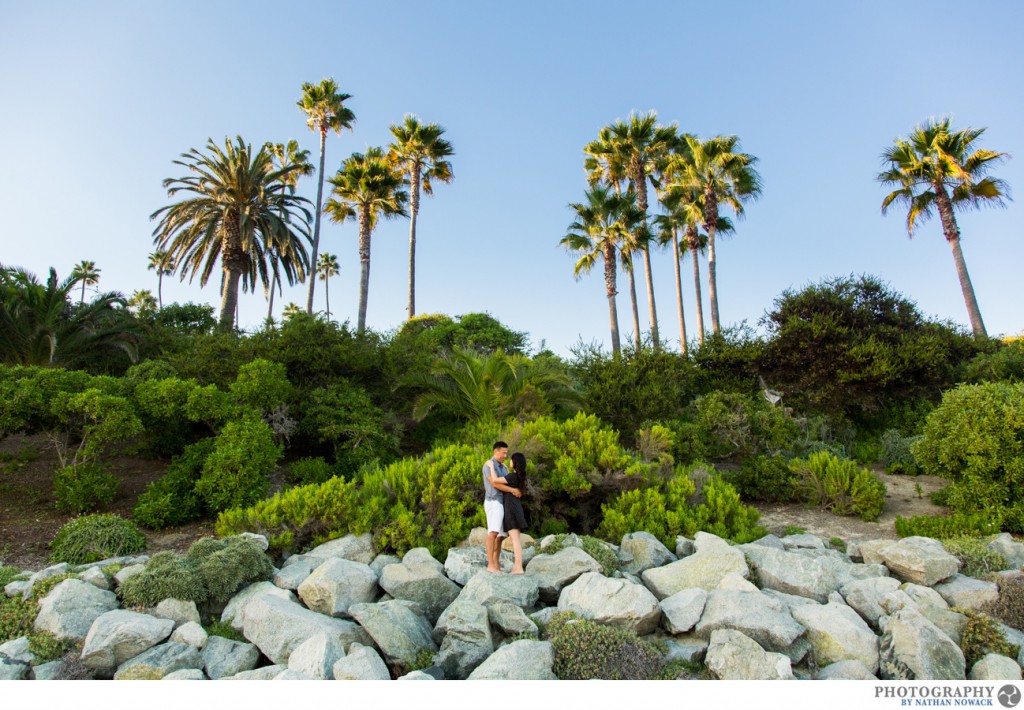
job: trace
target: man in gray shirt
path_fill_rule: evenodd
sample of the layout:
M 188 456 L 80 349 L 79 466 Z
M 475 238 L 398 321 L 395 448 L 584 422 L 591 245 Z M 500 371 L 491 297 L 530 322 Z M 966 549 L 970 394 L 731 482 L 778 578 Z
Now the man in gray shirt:
M 505 484 L 505 477 L 508 472 L 503 463 L 508 455 L 508 445 L 501 440 L 493 445 L 493 457 L 483 465 L 484 507 L 488 532 L 486 548 L 489 572 L 501 572 L 500 563 L 500 553 L 501 539 L 507 536 L 503 527 L 504 509 L 502 492 L 508 492 L 518 497 L 522 495 L 520 491 Z

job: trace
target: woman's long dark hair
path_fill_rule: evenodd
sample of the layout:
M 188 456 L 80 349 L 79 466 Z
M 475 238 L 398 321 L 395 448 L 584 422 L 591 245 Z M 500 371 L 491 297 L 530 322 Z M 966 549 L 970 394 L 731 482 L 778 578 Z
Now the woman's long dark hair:
M 526 481 L 526 472 L 527 464 L 525 456 L 521 453 L 517 452 L 511 455 L 511 462 L 513 471 L 518 475 L 520 482 L 519 488 L 522 490 L 525 489 Z

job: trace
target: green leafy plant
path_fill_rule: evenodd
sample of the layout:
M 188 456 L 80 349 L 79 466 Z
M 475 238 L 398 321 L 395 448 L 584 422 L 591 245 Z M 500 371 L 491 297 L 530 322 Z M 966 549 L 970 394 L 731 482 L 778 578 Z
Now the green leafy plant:
M 134 554 L 146 549 L 147 543 L 144 535 L 135 524 L 113 514 L 94 514 L 73 519 L 61 527 L 51 544 L 51 559 L 56 562 L 67 562 L 71 564 L 85 564 L 119 556 Z
M 971 536 L 958 536 L 942 540 L 945 550 L 959 559 L 960 563 L 960 572 L 965 575 L 973 577 L 981 577 L 1005 569 L 1007 565 L 1007 561 L 1003 555 L 987 548 L 988 539 Z
M 844 554 L 847 550 L 847 544 L 841 537 L 834 536 L 829 539 L 829 543 L 832 548 Z
M 985 605 L 981 610 L 998 619 L 1007 625 L 1018 630 L 1024 631 L 1024 579 L 1011 577 L 998 578 L 999 595 L 996 600 Z
M 901 537 L 917 536 L 930 537 L 936 539 L 947 539 L 967 535 L 986 535 L 999 533 L 1001 526 L 1001 518 L 993 519 L 984 514 L 965 514 L 957 513 L 950 516 L 916 516 L 909 518 L 897 517 L 895 523 L 896 532 Z
M 237 379 L 230 387 L 231 393 L 241 404 L 254 408 L 265 415 L 285 403 L 292 393 L 292 387 L 288 380 L 285 365 L 261 358 L 257 358 L 239 368 Z
M 34 621 L 38 613 L 38 607 L 35 601 L 24 599 L 19 595 L 12 597 L 0 596 L 0 643 L 19 638 L 26 635 L 32 631 Z
M 797 478 L 784 455 L 778 454 L 770 457 L 761 455 L 754 456 L 744 460 L 739 470 L 728 475 L 726 479 L 733 485 L 745 500 L 772 502 L 789 502 L 798 500 L 799 496 L 796 486 Z
M 207 438 L 185 447 L 181 454 L 173 459 L 165 475 L 150 484 L 139 498 L 133 511 L 134 518 L 141 525 L 156 530 L 183 524 L 201 517 L 206 513 L 205 503 L 195 490 L 207 459 L 214 449 L 214 438 Z
M 0 591 L 8 584 L 16 579 L 21 573 L 20 569 L 12 566 L 7 566 L 0 564 Z
M 829 510 L 838 515 L 856 515 L 866 521 L 876 520 L 884 507 L 886 488 L 878 477 L 865 468 L 859 468 L 853 461 L 838 458 L 827 452 L 820 452 L 809 455 L 806 459 L 798 459 L 791 462 L 791 467 L 799 478 L 798 488 L 802 498 L 810 503 Z
M 133 575 L 123 582 L 117 592 L 127 607 L 153 607 L 163 600 L 169 598 L 194 602 L 198 605 L 206 601 L 208 592 L 198 571 L 181 556 L 173 551 L 164 551 L 154 554 L 142 571 Z
M 67 639 L 59 639 L 50 632 L 42 631 L 35 631 L 28 634 L 29 650 L 35 657 L 32 662 L 33 667 L 38 665 L 59 659 L 76 646 L 74 641 Z
M 899 430 L 889 429 L 884 432 L 879 443 L 881 450 L 878 462 L 884 466 L 889 474 L 903 474 L 915 476 L 922 471 L 913 453 L 911 448 L 923 437 L 919 436 L 904 437 Z
M 297 485 L 314 484 L 322 483 L 336 475 L 334 468 L 322 457 L 311 457 L 300 459 L 291 463 L 288 468 L 289 480 Z
M 268 477 L 282 455 L 282 448 L 274 443 L 273 433 L 267 424 L 254 417 L 246 417 L 242 419 L 228 422 L 215 440 L 212 452 L 206 457 L 201 475 L 194 488 L 211 512 L 217 512 L 240 506 L 250 505 L 265 497 L 268 487 Z
M 261 547 L 250 539 L 234 537 L 223 540 L 215 540 L 208 538 L 193 543 L 186 557 L 187 562 L 195 567 L 207 591 L 207 599 L 214 605 L 221 604 L 227 601 L 242 587 L 255 582 L 268 580 L 273 577 L 273 566 Z
M 554 654 L 553 671 L 558 678 L 565 680 L 607 679 L 612 680 L 643 680 L 652 678 L 662 671 L 664 664 L 659 654 L 651 645 L 638 640 L 636 634 L 625 630 L 602 625 L 589 620 L 563 616 L 563 611 L 555 616 L 546 628 Z
M 995 619 L 987 614 L 973 610 L 953 607 L 952 610 L 967 617 L 961 631 L 961 645 L 968 669 L 986 655 L 990 653 L 1016 658 L 1019 651 L 1019 647 L 1008 642 L 1005 636 Z
M 806 534 L 806 529 L 799 526 L 791 525 L 786 525 L 783 530 L 783 536 L 796 535 Z
M 209 636 L 220 636 L 232 640 L 242 642 L 246 642 L 244 635 L 233 627 L 229 621 L 221 621 L 217 619 L 213 619 L 207 624 L 203 626 Z

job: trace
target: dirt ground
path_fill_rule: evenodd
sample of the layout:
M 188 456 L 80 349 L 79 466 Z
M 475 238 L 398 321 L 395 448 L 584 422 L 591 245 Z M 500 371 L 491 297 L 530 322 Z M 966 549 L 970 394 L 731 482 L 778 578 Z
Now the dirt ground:
M 49 564 L 49 545 L 58 531 L 72 516 L 55 510 L 52 493 L 52 475 L 57 466 L 57 457 L 44 436 L 12 435 L 0 441 L 0 563 L 27 569 L 41 569 Z M 891 476 L 876 470 L 887 486 L 887 500 L 879 521 L 870 523 L 855 518 L 835 516 L 826 511 L 797 504 L 755 504 L 762 514 L 761 523 L 773 533 L 781 535 L 786 526 L 797 526 L 810 533 L 827 539 L 836 536 L 848 541 L 897 537 L 894 524 L 897 515 L 904 517 L 944 513 L 945 509 L 931 503 L 927 494 L 946 485 L 946 481 L 936 477 Z M 168 461 L 125 456 L 111 460 L 108 468 L 122 480 L 115 500 L 98 512 L 110 512 L 129 517 L 138 498 L 148 484 L 165 474 Z M 214 535 L 213 520 L 199 522 L 164 531 L 145 531 L 150 552 L 169 549 L 183 551 L 199 537 Z M 35 459 L 24 463 L 4 459 L 24 453 L 35 454 Z

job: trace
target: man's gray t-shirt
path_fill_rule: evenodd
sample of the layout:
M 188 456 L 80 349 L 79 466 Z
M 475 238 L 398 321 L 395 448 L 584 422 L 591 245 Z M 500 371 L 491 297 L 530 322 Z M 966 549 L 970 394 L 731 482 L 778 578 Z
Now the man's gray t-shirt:
M 491 472 L 489 464 L 494 464 L 494 473 L 499 478 L 504 478 L 508 472 L 506 467 L 501 463 L 492 458 L 488 463 L 484 465 L 482 470 L 485 495 L 485 500 L 495 500 L 500 502 L 504 501 L 502 492 L 496 490 L 490 482 L 489 477 Z

